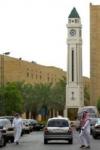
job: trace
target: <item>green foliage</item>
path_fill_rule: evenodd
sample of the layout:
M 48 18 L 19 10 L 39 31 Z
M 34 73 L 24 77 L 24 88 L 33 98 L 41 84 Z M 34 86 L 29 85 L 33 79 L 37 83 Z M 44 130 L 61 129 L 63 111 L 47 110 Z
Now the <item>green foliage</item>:
M 6 84 L 3 88 L 0 88 L 0 96 L 2 99 L 3 107 L 2 105 L 3 109 L 2 114 L 8 115 L 12 115 L 14 112 L 21 112 L 19 113 L 23 112 L 23 98 L 21 94 L 21 93 L 17 87 L 15 83 L 10 83 Z
M 13 113 L 13 112 L 17 112 L 22 113 L 23 111 L 23 98 L 21 94 L 21 93 L 17 87 L 15 83 L 10 83 L 6 85 L 5 88 L 5 113 L 9 115 Z
M 62 110 L 63 112 L 65 104 L 66 90 L 66 79 L 64 76 L 63 79 L 59 80 L 60 81 L 56 83 L 56 84 L 52 89 L 52 100 L 51 101 L 53 105 L 53 108 L 60 111 Z
M 25 84 L 21 87 L 23 88 L 21 89 L 24 101 L 24 110 L 27 111 L 31 111 L 32 110 L 32 106 L 33 94 L 33 86 L 30 84 Z
M 4 88 L 0 88 L 0 115 L 3 115 L 5 111 L 4 106 Z
M 38 84 L 34 85 L 34 93 L 35 107 L 37 104 L 37 111 L 38 111 L 43 108 L 48 108 L 51 103 L 50 104 L 51 100 L 50 102 L 51 98 L 51 90 L 52 84 L 50 83 L 46 84 L 40 83 L 42 84 Z
M 97 101 L 97 105 L 96 105 L 99 112 L 100 114 L 100 96 Z
M 47 83 L 43 84 L 43 83 L 33 85 L 29 84 L 25 84 L 24 82 L 15 82 L 9 83 L 4 86 L 4 88 L 0 88 L 0 98 L 2 106 L 0 109 L 3 108 L 3 109 L 1 110 L 3 114 L 4 111 L 6 115 L 10 115 L 14 113 L 12 112 L 21 112 L 19 113 L 26 112 L 31 112 L 34 114 L 40 113 L 40 112 L 45 110 L 46 111 L 51 110 L 49 109 L 54 109 L 58 111 L 63 111 L 65 103 L 66 85 L 66 79 L 64 76 L 63 79 L 59 80 L 60 81 L 56 83 L 55 86 L 51 83 Z

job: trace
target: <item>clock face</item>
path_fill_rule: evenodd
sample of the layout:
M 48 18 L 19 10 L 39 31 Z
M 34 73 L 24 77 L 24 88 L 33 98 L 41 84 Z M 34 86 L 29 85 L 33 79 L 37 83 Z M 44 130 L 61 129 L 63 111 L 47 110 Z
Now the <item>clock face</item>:
M 70 31 L 70 35 L 73 36 L 76 34 L 76 30 L 72 29 Z

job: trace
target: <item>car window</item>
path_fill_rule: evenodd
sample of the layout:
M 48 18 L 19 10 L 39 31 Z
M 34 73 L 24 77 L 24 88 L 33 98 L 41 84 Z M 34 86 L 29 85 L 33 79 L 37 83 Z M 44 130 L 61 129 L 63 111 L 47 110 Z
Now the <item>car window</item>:
M 68 127 L 69 125 L 68 121 L 66 120 L 60 119 L 62 120 L 58 119 L 54 119 L 56 120 L 50 120 L 48 123 L 48 127 Z
M 100 119 L 97 119 L 97 123 L 100 124 Z
M 4 126 L 5 124 L 5 122 L 4 121 L 0 121 L 0 126 Z

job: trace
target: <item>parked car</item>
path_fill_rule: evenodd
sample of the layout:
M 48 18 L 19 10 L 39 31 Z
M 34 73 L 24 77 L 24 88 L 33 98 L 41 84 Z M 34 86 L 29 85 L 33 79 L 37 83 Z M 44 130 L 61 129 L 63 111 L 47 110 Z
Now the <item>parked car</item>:
M 77 119 L 75 124 L 76 128 L 76 130 L 80 132 L 81 129 L 80 122 L 81 119 L 84 111 L 90 112 L 89 113 L 90 119 L 90 123 L 91 127 L 92 129 L 92 127 L 95 123 L 96 120 L 98 116 L 98 112 L 96 106 L 83 106 L 85 107 L 80 107 L 78 110 L 77 115 Z
M 27 119 L 22 119 L 23 123 L 22 134 L 27 134 L 25 133 L 29 134 L 30 132 L 30 128 L 29 123 Z
M 47 124 L 44 129 L 44 144 L 47 144 L 49 140 L 67 140 L 69 143 L 70 144 L 74 143 L 73 142 L 73 134 L 72 129 L 70 125 L 70 122 L 68 118 L 60 117 L 56 117 L 48 119 Z
M 30 121 L 30 119 L 26 119 L 27 121 L 27 123 L 29 127 L 30 132 L 34 131 L 33 130 L 33 127 Z
M 44 127 L 44 125 L 43 124 L 38 122 L 37 120 L 33 119 L 28 119 L 30 123 L 29 123 L 32 128 L 33 131 L 39 131 L 43 129 Z
M 43 130 L 44 126 L 42 123 L 37 122 L 34 126 L 33 129 L 33 130 L 38 131 Z
M 97 106 L 83 106 L 85 107 L 80 107 L 78 110 L 77 114 L 77 118 L 80 120 L 82 116 L 84 111 L 85 111 L 89 112 L 90 116 L 90 118 L 97 118 L 98 116 L 98 111 L 96 107 Z
M 94 139 L 96 139 L 99 135 L 100 137 L 100 118 L 97 118 L 97 120 L 94 126 L 93 125 L 91 130 L 93 131 L 91 133 Z
M 0 147 L 6 146 L 7 140 L 6 141 L 6 136 L 3 132 L 3 129 L 0 129 Z
M 97 121 L 98 118 L 90 118 L 90 132 L 92 135 L 92 130 Z
M 94 118 L 90 117 L 90 131 L 92 135 L 92 129 L 96 122 L 97 118 Z M 77 119 L 75 122 L 75 126 L 77 132 L 78 130 L 80 132 L 81 131 L 80 120 Z
M 2 130 L 4 136 L 6 136 L 6 140 L 9 141 L 14 142 L 14 128 L 13 128 L 9 119 L 0 119 L 0 130 Z
M 14 117 L 15 116 L 0 116 L 0 119 L 9 119 L 11 123 L 12 124 Z

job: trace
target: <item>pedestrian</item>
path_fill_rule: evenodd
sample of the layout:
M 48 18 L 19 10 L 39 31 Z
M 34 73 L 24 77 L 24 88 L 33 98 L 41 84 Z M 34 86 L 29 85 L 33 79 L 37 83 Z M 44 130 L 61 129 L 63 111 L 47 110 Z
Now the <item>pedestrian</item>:
M 83 148 L 90 149 L 90 122 L 89 113 L 86 111 L 84 111 L 82 117 L 82 118 L 80 122 L 81 128 L 80 134 L 79 137 L 80 135 L 80 140 L 81 144 L 80 148 Z
M 13 121 L 12 125 L 14 128 L 15 133 L 14 134 L 14 143 L 19 144 L 19 140 L 21 136 L 23 124 L 22 120 L 19 113 L 17 113 L 16 112 L 15 117 Z

